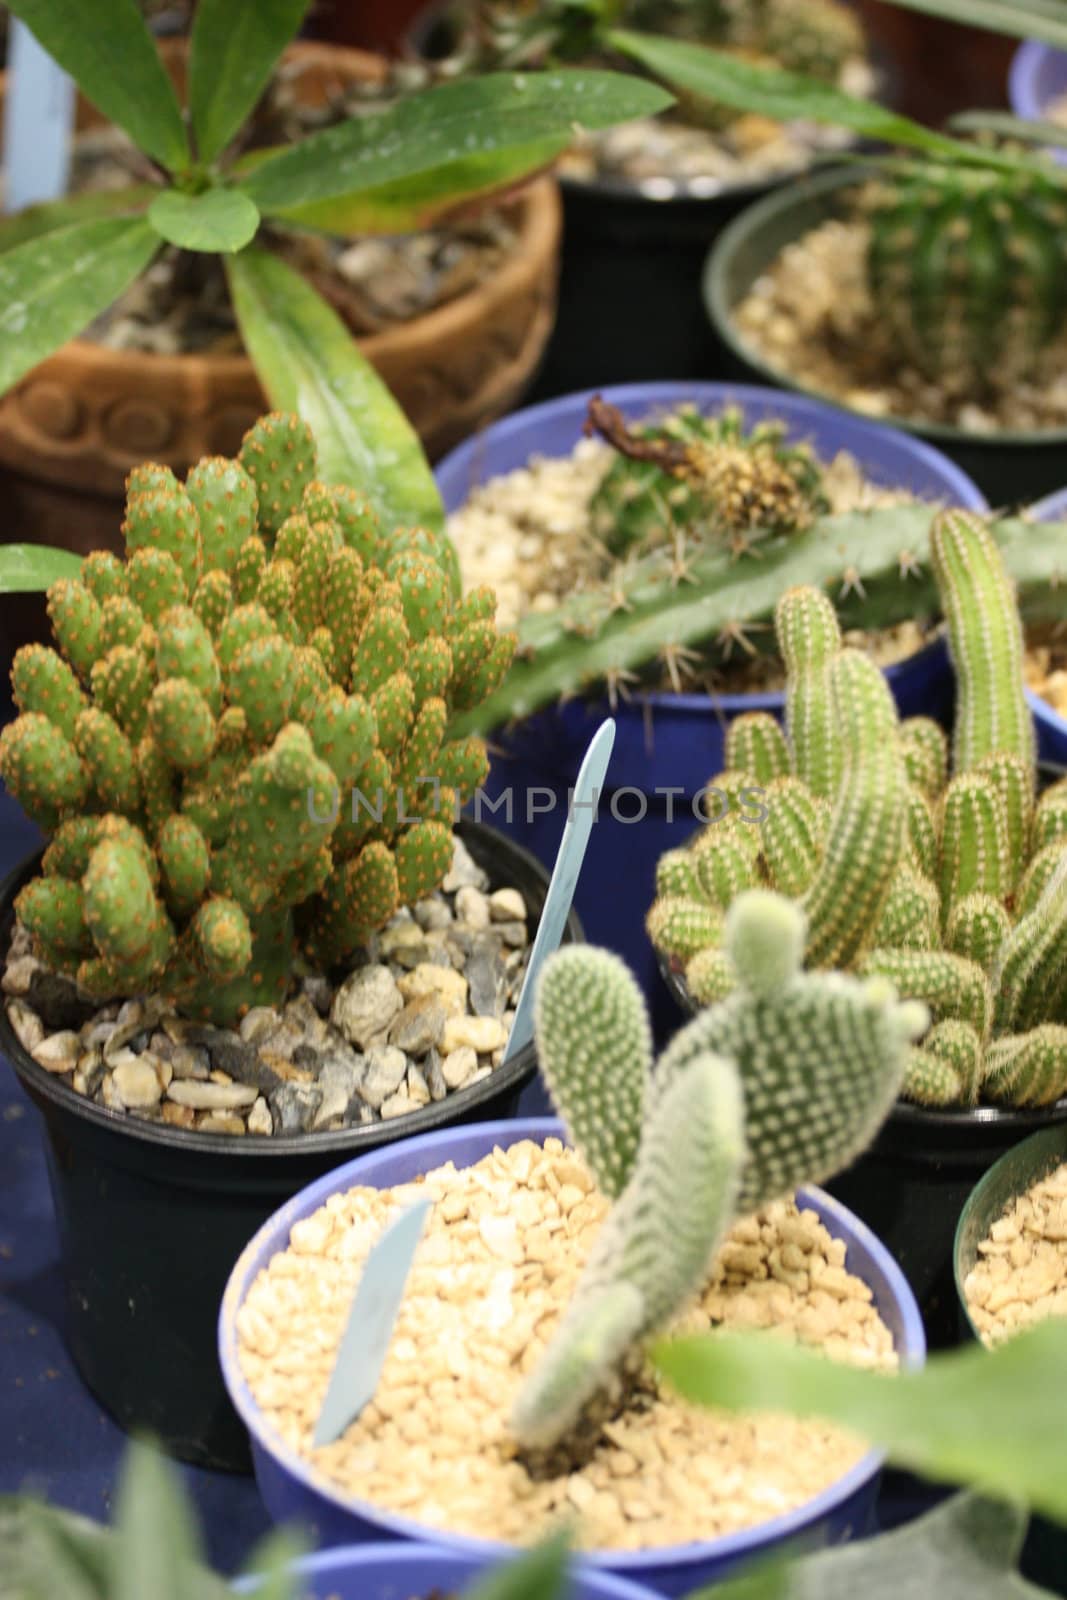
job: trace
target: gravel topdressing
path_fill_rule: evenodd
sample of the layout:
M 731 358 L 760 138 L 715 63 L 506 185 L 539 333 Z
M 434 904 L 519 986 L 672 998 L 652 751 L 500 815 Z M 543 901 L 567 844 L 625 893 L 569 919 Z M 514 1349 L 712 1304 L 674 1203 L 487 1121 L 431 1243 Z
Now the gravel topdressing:
M 1067 1316 L 1067 1161 L 1011 1202 L 978 1247 L 978 1260 L 964 1282 L 964 1293 L 971 1320 L 985 1343 L 993 1345 L 1050 1316 Z
M 237 1316 L 240 1365 L 270 1434 L 306 1459 L 323 1484 L 441 1529 L 524 1544 L 539 1538 L 561 1514 L 577 1515 L 584 1547 L 632 1550 L 708 1539 L 754 1525 L 797 1508 L 833 1484 L 861 1458 L 865 1447 L 832 1427 L 771 1416 L 731 1417 L 696 1409 L 657 1389 L 651 1370 L 642 1370 L 570 1470 L 524 1459 L 508 1432 L 508 1416 L 518 1388 L 554 1329 L 606 1209 L 581 1161 L 554 1138 L 542 1147 L 526 1139 L 458 1172 L 451 1163 L 391 1192 L 360 1187 L 332 1197 L 318 1212 L 294 1225 L 289 1244 L 255 1280 Z M 844 1269 L 845 1244 L 832 1239 L 813 1213 L 781 1202 L 734 1227 L 699 1300 L 677 1326 L 686 1330 L 770 1328 L 858 1365 L 890 1369 L 896 1362 L 890 1334 L 874 1309 L 868 1287 Z M 338 1442 L 315 1451 L 310 1440 L 363 1260 L 392 1215 L 428 1193 L 435 1203 L 420 1244 L 376 1397 Z

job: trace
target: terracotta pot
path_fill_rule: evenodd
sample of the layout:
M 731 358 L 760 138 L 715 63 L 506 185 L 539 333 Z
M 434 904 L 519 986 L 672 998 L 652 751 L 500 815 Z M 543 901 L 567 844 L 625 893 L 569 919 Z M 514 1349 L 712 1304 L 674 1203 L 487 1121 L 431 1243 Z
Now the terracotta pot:
M 887 96 L 894 108 L 933 127 L 952 115 L 975 106 L 1006 107 L 1007 74 L 1017 41 L 978 28 L 900 9 L 886 0 L 854 0 L 878 61 L 887 78 Z
M 183 472 L 204 454 L 233 454 L 245 430 L 268 405 L 253 368 L 246 356 L 201 354 L 173 356 L 114 351 L 78 338 L 39 365 L 0 401 L 0 478 L 5 540 L 59 544 L 83 553 L 96 547 L 118 549 L 125 476 L 136 462 L 153 458 Z M 555 311 L 562 214 L 556 184 L 542 176 L 510 201 L 520 229 L 517 247 L 503 269 L 470 293 L 409 322 L 360 340 L 361 348 L 390 386 L 434 459 L 515 404 L 531 379 L 551 331 Z M 384 65 L 372 55 L 311 43 L 292 45 L 287 59 L 303 64 L 301 92 L 318 104 L 341 84 L 377 76 Z M 45 636 L 40 597 L 0 597 L 0 640 L 5 658 L 25 639 Z M 160 49 L 179 88 L 184 77 L 184 42 L 164 41 Z M 79 128 L 101 124 L 91 107 L 79 105 Z

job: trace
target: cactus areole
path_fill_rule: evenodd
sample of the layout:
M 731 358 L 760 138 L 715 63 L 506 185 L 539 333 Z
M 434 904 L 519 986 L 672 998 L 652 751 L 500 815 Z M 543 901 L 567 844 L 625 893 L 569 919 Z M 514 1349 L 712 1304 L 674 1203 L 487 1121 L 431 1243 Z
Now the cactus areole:
M 251 1006 L 281 1001 L 298 960 L 323 970 L 340 964 L 401 906 L 431 893 L 449 868 L 457 807 L 483 781 L 487 760 L 480 740 L 449 738 L 449 720 L 493 692 L 510 665 L 515 641 L 496 632 L 491 590 L 455 597 L 452 554 L 439 532 L 383 528 L 356 489 L 319 482 L 314 439 L 297 417 L 274 412 L 248 431 L 237 458 L 199 461 L 181 484 L 167 467 L 137 467 L 128 478 L 123 560 L 99 551 L 86 558 L 79 579 L 54 583 L 47 597 L 56 650 L 32 644 L 17 652 L 11 677 L 19 717 L 0 734 L 0 775 L 30 817 L 51 835 L 41 874 L 21 891 L 15 907 L 42 960 L 102 1000 L 153 992 L 169 996 L 187 1015 L 228 1025 Z

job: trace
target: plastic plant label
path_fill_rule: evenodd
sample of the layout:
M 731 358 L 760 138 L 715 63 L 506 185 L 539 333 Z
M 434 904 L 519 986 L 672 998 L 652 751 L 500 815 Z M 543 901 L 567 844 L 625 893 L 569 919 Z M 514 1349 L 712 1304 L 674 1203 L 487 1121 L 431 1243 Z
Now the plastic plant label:
M 558 948 L 566 926 L 613 748 L 616 726 L 613 719 L 608 718 L 600 725 L 583 759 L 573 793 L 567 819 L 516 1009 L 516 1013 L 505 1053 L 505 1060 L 510 1060 L 533 1038 L 533 1011 L 537 977 L 544 960 Z
M 8 53 L 8 82 L 3 131 L 5 177 L 4 210 L 13 213 L 31 205 L 61 199 L 67 188 L 74 109 L 74 83 L 42 48 L 23 23 L 12 19 Z
M 400 1307 L 412 1262 L 432 1203 L 428 1199 L 415 1203 L 387 1226 L 371 1250 L 361 1275 L 313 1436 L 313 1445 L 317 1448 L 335 1441 L 364 1409 L 375 1393 Z

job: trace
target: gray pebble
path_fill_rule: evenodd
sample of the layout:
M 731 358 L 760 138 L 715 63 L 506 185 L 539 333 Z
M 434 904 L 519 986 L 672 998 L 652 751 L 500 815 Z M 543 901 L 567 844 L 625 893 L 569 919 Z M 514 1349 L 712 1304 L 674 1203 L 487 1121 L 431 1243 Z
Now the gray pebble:
M 357 1092 L 364 1074 L 364 1060 L 350 1051 L 337 1052 L 323 1063 L 317 1078 L 317 1086 L 321 1093 L 321 1101 L 311 1126 L 318 1128 L 335 1119 L 340 1120 L 345 1116 L 352 1098 Z
M 477 1052 L 469 1046 L 460 1046 L 442 1059 L 441 1068 L 443 1079 L 449 1089 L 457 1089 L 463 1086 L 478 1068 Z
M 406 1056 L 400 1049 L 388 1046 L 383 1048 L 372 1048 L 366 1053 L 365 1070 L 359 1089 L 361 1099 L 376 1110 L 381 1109 L 385 1101 L 397 1091 L 405 1076 L 408 1064 Z
M 311 1002 L 318 1014 L 324 1018 L 328 1016 L 334 997 L 334 987 L 327 978 L 318 974 L 311 974 L 302 979 L 302 991 Z
M 422 1056 L 432 1047 L 440 1042 L 446 1020 L 446 1008 L 436 996 L 424 995 L 410 999 L 391 1024 L 389 1042 L 409 1055 Z
M 505 1008 L 507 993 L 507 980 L 503 961 L 494 934 L 484 934 L 475 943 L 466 969 L 472 1010 L 480 1016 L 500 1016 Z
M 388 1098 L 381 1106 L 381 1116 L 383 1120 L 390 1119 L 408 1114 L 420 1108 L 417 1102 L 413 1100 L 406 1090 L 402 1089 Z
M 488 899 L 480 890 L 472 886 L 466 885 L 458 890 L 455 899 L 456 914 L 459 922 L 474 931 L 480 931 L 488 927 L 490 919 L 490 908 Z
M 489 888 L 489 877 L 474 861 L 462 840 L 457 835 L 454 840 L 453 859 L 451 867 L 442 884 L 445 893 L 454 893 L 463 887 L 470 886 L 483 891 Z
M 512 949 L 521 950 L 525 949 L 529 939 L 526 922 L 514 921 L 516 922 L 500 922 L 494 925 L 494 931 L 504 945 Z
M 361 969 L 350 976 L 336 993 L 331 1013 L 331 1021 L 349 1042 L 364 1050 L 377 1035 L 384 1033 L 404 1003 L 392 974 L 384 966 L 376 965 Z
M 7 1016 L 17 1037 L 24 1048 L 31 1054 L 45 1037 L 45 1029 L 40 1017 L 24 1002 L 18 999 L 10 999 L 6 1005 Z
M 73 1071 L 77 1063 L 81 1048 L 79 1036 L 75 1031 L 65 1030 L 45 1037 L 32 1049 L 31 1053 L 35 1061 L 47 1071 L 60 1074 Z
M 446 1098 L 448 1091 L 448 1086 L 443 1074 L 439 1052 L 435 1049 L 430 1051 L 422 1065 L 422 1071 L 427 1084 L 432 1102 L 438 1102 Z
M 253 1105 L 258 1093 L 253 1087 L 238 1083 L 223 1084 L 211 1081 L 203 1082 L 175 1079 L 168 1088 L 167 1097 L 175 1103 L 199 1110 L 234 1110 Z
M 283 1083 L 269 1095 L 269 1106 L 274 1115 L 274 1127 L 276 1135 L 289 1135 L 304 1132 L 310 1128 L 321 1099 L 321 1092 L 316 1085 Z
M 424 931 L 440 931 L 450 926 L 453 921 L 453 915 L 446 901 L 439 897 L 432 897 L 418 903 L 413 909 L 414 918 Z
M 525 922 L 527 918 L 527 910 L 523 896 L 517 889 L 505 887 L 497 890 L 489 896 L 488 901 L 491 917 L 494 922 Z
M 416 1065 L 412 1064 L 408 1069 L 406 1079 L 408 1096 L 416 1106 L 421 1107 L 430 1103 L 431 1097 L 429 1088 L 425 1077 Z
M 41 1018 L 47 1031 L 77 1029 L 96 1016 L 99 1009 L 99 1001 L 83 997 L 73 980 L 40 967 L 31 976 L 26 994 L 27 1001 Z

